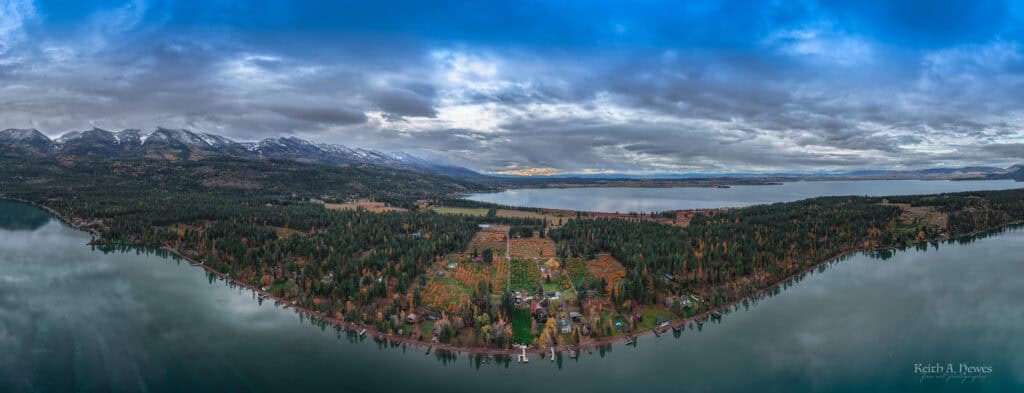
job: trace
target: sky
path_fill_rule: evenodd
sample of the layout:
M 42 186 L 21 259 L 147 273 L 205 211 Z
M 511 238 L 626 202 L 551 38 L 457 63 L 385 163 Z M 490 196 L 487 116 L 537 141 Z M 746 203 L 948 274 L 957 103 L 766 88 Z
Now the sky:
M 282 136 L 414 154 L 489 173 L 520 174 L 606 173 L 653 174 L 903 169 L 1024 163 L 1024 1 L 651 1 L 373 2 L 307 1 L 0 0 L 0 128 L 36 128 L 51 136 L 96 127 L 107 129 L 174 127 L 220 134 L 243 142 Z

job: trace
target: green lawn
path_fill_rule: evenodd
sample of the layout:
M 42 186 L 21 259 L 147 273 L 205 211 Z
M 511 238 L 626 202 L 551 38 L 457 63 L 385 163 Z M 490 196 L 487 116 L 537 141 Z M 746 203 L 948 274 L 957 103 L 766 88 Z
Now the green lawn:
M 643 320 L 638 324 L 637 329 L 642 330 L 650 329 L 656 327 L 656 319 L 659 317 L 663 317 L 670 320 L 674 319 L 674 315 L 669 311 L 651 306 L 647 306 L 642 309 L 641 313 Z
M 513 336 L 513 343 L 520 344 L 524 344 L 531 345 L 536 337 L 531 333 L 532 327 L 532 317 L 528 309 L 517 309 L 512 313 Z

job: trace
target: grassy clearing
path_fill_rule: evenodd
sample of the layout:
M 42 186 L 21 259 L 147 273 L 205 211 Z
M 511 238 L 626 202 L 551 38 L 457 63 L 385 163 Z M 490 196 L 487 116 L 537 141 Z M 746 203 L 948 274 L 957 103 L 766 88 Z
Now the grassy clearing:
M 325 203 L 324 207 L 328 209 L 337 210 L 353 210 L 364 209 L 368 211 L 377 213 L 397 211 L 407 211 L 407 209 L 397 207 L 389 206 L 382 202 L 362 200 L 360 201 L 341 203 Z
M 289 238 L 294 235 L 304 236 L 306 234 L 300 231 L 288 228 L 283 227 L 271 226 L 271 227 L 275 232 L 278 238 L 285 239 Z
M 626 276 L 626 271 L 623 265 L 616 259 L 610 255 L 606 254 L 602 254 L 595 260 L 587 261 L 586 264 L 591 275 L 596 278 L 604 278 L 608 284 L 605 292 L 610 292 L 613 287 L 615 287 L 616 283 Z
M 560 222 L 564 224 L 564 223 L 575 217 L 572 215 L 561 215 L 550 213 L 541 213 L 530 211 L 526 211 L 506 209 L 496 209 L 496 215 L 500 217 L 517 218 L 529 218 L 545 220 L 549 226 L 558 226 Z
M 444 277 L 433 277 L 428 283 L 423 293 L 423 301 L 426 306 L 436 310 L 443 310 L 453 311 L 457 309 L 460 304 L 464 304 L 470 301 L 472 290 L 462 284 L 449 274 Z
M 507 244 L 507 235 L 509 227 L 504 225 L 496 225 L 489 228 L 480 230 L 474 236 L 466 250 L 467 253 L 471 253 L 475 250 L 480 254 L 486 249 L 492 249 L 496 255 L 505 255 Z
M 532 317 L 527 309 L 515 309 L 512 314 L 513 339 L 513 343 L 524 344 L 532 344 L 536 337 L 532 332 Z
M 579 258 L 570 258 L 565 261 L 566 274 L 569 280 L 571 280 L 574 286 L 578 288 L 582 288 L 587 287 L 590 281 L 594 279 L 594 277 L 583 260 Z
M 660 308 L 652 306 L 646 306 L 640 311 L 643 319 L 637 326 L 637 330 L 644 330 L 654 328 L 657 324 L 656 320 L 659 316 L 671 320 L 675 317 L 670 311 Z
M 446 207 L 435 207 L 431 209 L 440 214 L 466 215 L 473 216 L 486 216 L 489 210 L 485 208 L 468 208 Z

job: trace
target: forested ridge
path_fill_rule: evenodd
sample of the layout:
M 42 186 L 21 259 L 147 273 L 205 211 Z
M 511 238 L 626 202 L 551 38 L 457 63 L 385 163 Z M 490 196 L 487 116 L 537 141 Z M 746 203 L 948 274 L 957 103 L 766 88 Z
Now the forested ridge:
M 695 213 L 686 225 L 676 226 L 632 219 L 578 218 L 550 228 L 539 219 L 495 216 L 493 206 L 486 215 L 441 214 L 421 207 L 437 201 L 448 201 L 462 193 L 490 189 L 469 181 L 365 165 L 341 167 L 281 161 L 259 161 L 214 158 L 194 161 L 128 160 L 0 160 L 0 196 L 33 202 L 53 209 L 75 225 L 98 232 L 97 245 L 163 247 L 203 263 L 221 273 L 332 317 L 376 326 L 381 331 L 396 332 L 404 328 L 400 317 L 425 308 L 423 293 L 448 254 L 462 254 L 458 263 L 495 263 L 494 271 L 510 274 L 502 253 L 483 248 L 483 262 L 469 262 L 478 252 L 469 245 L 483 224 L 505 224 L 513 237 L 552 239 L 557 261 L 547 261 L 552 270 L 564 273 L 564 285 L 581 295 L 572 309 L 585 311 L 584 296 L 596 296 L 621 311 L 660 304 L 666 296 L 696 296 L 703 304 L 670 309 L 681 317 L 737 300 L 836 256 L 850 251 L 915 245 L 972 233 L 1024 220 L 1024 190 L 1016 190 L 882 198 L 836 197 Z M 510 288 L 504 281 L 473 276 L 466 302 L 453 306 L 441 322 L 444 341 L 462 329 L 474 329 L 484 344 L 508 347 L 516 322 Z M 324 202 L 341 202 L 364 198 L 407 209 L 403 211 L 330 210 Z M 605 252 L 622 264 L 626 273 L 610 281 L 594 274 L 598 257 Z M 594 316 L 587 334 L 599 336 L 613 334 L 600 327 L 616 315 L 605 310 Z M 474 267 L 464 271 L 475 274 L 485 271 Z M 488 207 L 475 201 L 464 205 Z

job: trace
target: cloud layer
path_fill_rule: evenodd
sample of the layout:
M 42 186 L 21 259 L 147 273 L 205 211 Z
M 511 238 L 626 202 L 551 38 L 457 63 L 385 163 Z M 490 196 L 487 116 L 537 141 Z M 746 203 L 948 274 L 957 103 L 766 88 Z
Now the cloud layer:
M 985 164 L 1004 165 L 1024 161 L 1024 47 L 1024 7 L 1012 2 L 931 1 L 915 5 L 786 2 L 782 7 L 732 2 L 649 2 L 642 6 L 515 2 L 511 4 L 423 4 L 419 2 L 340 6 L 331 2 L 259 2 L 259 6 L 232 2 L 77 2 L 8 0 L 0 8 L 0 127 L 36 127 L 52 135 L 88 127 L 187 127 L 247 140 L 283 135 L 389 150 L 404 150 L 489 172 L 523 173 L 604 172 L 654 173 L 905 168 Z

